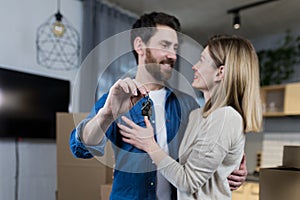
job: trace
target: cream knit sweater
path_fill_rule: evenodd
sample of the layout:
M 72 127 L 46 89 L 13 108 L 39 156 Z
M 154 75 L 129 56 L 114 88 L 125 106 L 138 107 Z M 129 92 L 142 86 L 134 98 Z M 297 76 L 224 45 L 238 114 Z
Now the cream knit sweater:
M 204 200 L 222 200 L 231 199 L 231 193 L 227 177 L 231 174 L 233 170 L 238 169 L 244 152 L 245 136 L 243 130 L 243 121 L 241 115 L 231 107 L 222 107 L 213 112 L 206 118 L 202 118 L 201 109 L 194 110 L 190 115 L 188 127 L 187 128 L 179 150 L 179 163 L 170 157 L 166 157 L 159 163 L 158 168 L 163 175 L 177 188 L 179 200 L 199 199 Z

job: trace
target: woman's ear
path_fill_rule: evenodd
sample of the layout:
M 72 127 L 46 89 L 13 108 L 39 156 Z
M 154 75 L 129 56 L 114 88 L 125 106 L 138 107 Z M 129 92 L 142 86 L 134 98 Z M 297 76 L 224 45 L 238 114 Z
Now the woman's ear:
M 143 41 L 142 41 L 141 37 L 136 37 L 134 41 L 134 49 L 138 55 L 139 55 L 143 56 L 145 52 L 144 53 L 145 45 Z
M 225 74 L 225 70 L 223 65 L 221 65 L 217 70 L 216 78 L 215 79 L 216 81 L 220 81 L 224 78 Z

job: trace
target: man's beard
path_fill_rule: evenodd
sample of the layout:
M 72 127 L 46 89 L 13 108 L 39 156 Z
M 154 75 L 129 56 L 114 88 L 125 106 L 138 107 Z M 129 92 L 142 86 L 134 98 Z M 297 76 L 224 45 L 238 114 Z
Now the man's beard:
M 169 80 L 172 74 L 172 70 L 168 71 L 164 70 L 165 71 L 161 71 L 161 67 L 160 64 L 170 64 L 171 68 L 173 68 L 174 64 L 174 60 L 172 59 L 166 59 L 159 61 L 153 57 L 153 56 L 149 48 L 147 48 L 146 51 L 145 67 L 148 72 L 158 81 L 165 81 Z

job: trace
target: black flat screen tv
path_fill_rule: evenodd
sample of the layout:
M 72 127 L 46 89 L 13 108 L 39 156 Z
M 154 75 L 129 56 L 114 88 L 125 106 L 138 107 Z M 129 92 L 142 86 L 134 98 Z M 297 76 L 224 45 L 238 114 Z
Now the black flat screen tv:
M 70 92 L 70 82 L 65 80 L 57 79 L 8 69 L 0 68 L 0 138 L 31 138 L 52 139 L 56 139 L 56 112 L 68 112 L 69 108 Z

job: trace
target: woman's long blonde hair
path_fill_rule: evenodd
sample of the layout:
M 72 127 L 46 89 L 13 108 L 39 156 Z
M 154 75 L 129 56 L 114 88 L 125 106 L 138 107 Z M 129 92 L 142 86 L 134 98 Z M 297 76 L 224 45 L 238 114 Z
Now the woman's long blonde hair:
M 205 117 L 218 108 L 225 106 L 231 106 L 240 113 L 244 121 L 244 132 L 257 132 L 261 130 L 262 120 L 262 106 L 260 97 L 259 82 L 259 67 L 257 55 L 253 46 L 248 40 L 237 36 L 227 36 L 224 35 L 220 36 L 215 36 L 209 39 L 207 46 L 211 57 L 214 61 L 217 67 L 224 66 L 225 73 L 222 81 L 217 85 L 210 98 L 205 105 L 203 111 L 204 118 Z

